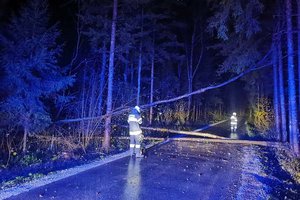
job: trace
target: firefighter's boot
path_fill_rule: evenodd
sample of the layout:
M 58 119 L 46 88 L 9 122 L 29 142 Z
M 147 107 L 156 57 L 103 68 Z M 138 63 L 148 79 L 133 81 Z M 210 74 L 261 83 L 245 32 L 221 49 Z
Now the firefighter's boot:
M 136 151 L 137 152 L 136 155 L 137 158 L 142 158 L 143 156 L 140 148 L 137 148 Z

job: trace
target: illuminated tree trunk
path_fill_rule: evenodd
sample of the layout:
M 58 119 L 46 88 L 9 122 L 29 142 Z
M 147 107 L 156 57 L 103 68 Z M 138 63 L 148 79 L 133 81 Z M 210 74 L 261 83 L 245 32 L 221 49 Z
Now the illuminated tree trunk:
M 300 0 L 297 0 L 297 20 L 298 24 L 297 22 L 298 34 L 298 109 L 300 109 Z
M 193 81 L 197 71 L 201 63 L 203 54 L 204 47 L 203 44 L 203 33 L 198 30 L 197 32 L 197 29 L 198 23 L 197 25 L 196 20 L 193 25 L 193 32 L 191 38 L 190 44 L 186 46 L 190 46 L 190 49 L 186 48 L 187 63 L 187 67 L 188 87 L 188 93 L 192 93 L 193 89 Z M 191 112 L 192 100 L 192 96 L 188 96 L 188 118 L 190 118 Z M 200 52 L 196 51 L 197 47 L 199 47 L 200 44 Z
M 192 36 L 191 43 L 190 56 L 187 68 L 188 68 L 187 72 L 188 80 L 188 93 L 191 93 L 193 90 L 193 57 L 194 53 L 195 37 L 195 24 L 194 26 L 194 30 Z M 191 104 L 192 100 L 192 96 L 189 96 L 188 99 L 188 119 L 190 116 Z
M 273 51 L 272 55 L 273 63 L 273 86 L 274 94 L 273 101 L 275 118 L 276 132 L 276 136 L 278 140 L 281 140 L 280 133 L 279 135 L 280 129 L 280 124 L 279 107 L 279 94 L 278 89 L 279 91 L 278 76 L 278 57 L 277 52 L 278 54 L 277 48 L 275 42 L 277 41 L 273 40 L 273 45 L 272 47 Z
M 28 132 L 28 128 L 26 127 L 24 127 L 23 140 L 23 145 L 22 149 L 23 153 L 25 153 L 27 148 L 27 142 Z
M 140 104 L 140 100 L 141 84 L 141 78 L 142 62 L 142 45 L 143 45 L 142 41 L 143 39 L 141 38 L 139 50 L 138 68 L 138 81 L 137 96 L 136 105 L 139 105 Z M 143 34 L 143 9 L 142 7 L 141 22 L 141 34 Z
M 23 125 L 23 140 L 22 149 L 23 153 L 25 153 L 27 149 L 27 141 L 29 133 L 29 126 L 31 113 L 29 110 L 27 114 L 26 113 L 24 117 L 22 127 Z
M 281 47 L 282 49 L 281 40 L 281 35 L 278 41 L 278 45 L 277 49 L 278 53 L 278 64 L 279 82 L 279 91 L 280 105 L 281 123 L 281 132 L 282 142 L 287 142 L 287 131 L 286 112 L 285 104 L 284 85 L 283 69 L 282 56 L 282 52 Z
M 142 61 L 142 44 L 140 44 L 139 56 L 138 63 L 138 81 L 137 96 L 136 105 L 139 105 L 140 103 L 140 99 L 141 83 L 141 77 Z
M 154 48 L 155 50 L 154 44 L 155 46 L 154 42 L 154 38 L 153 41 L 153 47 L 152 51 L 151 66 L 151 81 L 150 96 L 150 104 L 154 103 L 153 102 L 154 81 L 154 72 L 155 56 L 155 52 Z M 150 107 L 150 114 L 149 118 L 150 124 L 152 124 L 153 116 L 153 107 Z
M 288 65 L 288 90 L 289 104 L 289 129 L 291 146 L 296 154 L 299 155 L 299 149 L 298 134 L 299 136 L 298 130 L 297 109 L 296 96 L 295 77 L 293 56 L 294 52 L 293 47 L 292 23 L 292 17 L 291 15 L 292 11 L 291 4 L 291 0 L 286 0 L 286 12 L 287 34 L 287 43 Z
M 98 107 L 98 111 L 97 115 L 102 115 L 102 110 L 103 94 L 105 81 L 106 67 L 106 59 L 107 59 L 105 43 L 103 43 L 102 54 L 102 62 L 101 66 L 100 81 L 99 96 Z
M 105 129 L 103 142 L 103 146 L 104 150 L 108 151 L 110 146 L 111 126 L 111 121 L 112 117 L 111 113 L 112 109 L 112 97 L 113 87 L 114 67 L 114 63 L 115 43 L 116 24 L 117 16 L 117 7 L 118 3 L 117 0 L 114 0 L 113 10 L 112 27 L 111 35 L 110 52 L 109 60 L 108 77 L 108 83 L 107 102 L 106 114 L 107 116 L 105 122 Z

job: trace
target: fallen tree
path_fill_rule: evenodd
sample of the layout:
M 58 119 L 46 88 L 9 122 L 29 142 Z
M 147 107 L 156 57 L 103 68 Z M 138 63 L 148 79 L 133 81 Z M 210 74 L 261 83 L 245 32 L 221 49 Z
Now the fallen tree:
M 180 134 L 195 136 L 211 138 L 216 139 L 225 139 L 227 138 L 223 137 L 215 135 L 208 133 L 202 133 L 194 131 L 185 131 L 175 130 L 163 128 L 159 128 L 145 127 L 140 127 L 144 130 L 149 130 L 163 132 L 173 133 Z
M 204 130 L 205 130 L 209 128 L 225 122 L 229 120 L 222 120 L 222 121 L 211 124 L 208 125 L 201 128 L 197 129 L 193 131 L 188 131 L 176 130 L 164 128 L 150 127 L 141 127 L 142 130 L 149 130 L 168 133 L 173 133 L 186 135 L 202 137 L 216 139 L 226 139 L 226 137 L 223 137 L 216 135 L 208 133 L 198 132 Z M 126 125 L 118 125 L 118 126 L 126 128 L 128 128 L 128 126 Z M 128 138 L 130 137 L 125 137 Z
M 170 141 L 187 141 L 204 142 L 218 143 L 235 144 L 252 145 L 266 146 L 269 147 L 284 147 L 285 145 L 285 144 L 278 142 L 260 141 L 247 140 L 229 139 L 220 139 L 202 138 L 169 138 Z
M 141 105 L 139 106 L 143 109 L 159 105 L 160 104 L 169 103 L 180 100 L 181 99 L 186 98 L 190 96 L 198 94 L 203 93 L 210 90 L 219 88 L 229 84 L 239 79 L 245 75 L 253 71 L 272 65 L 272 63 L 270 62 L 266 62 L 266 61 L 271 53 L 271 49 L 257 64 L 250 67 L 248 69 L 241 73 L 228 80 L 221 83 L 215 85 L 211 85 L 194 91 L 195 92 L 187 93 L 185 94 L 180 96 L 169 99 L 164 100 L 160 100 L 149 104 Z M 101 116 L 93 117 L 78 118 L 72 119 L 68 119 L 60 120 L 54 123 L 69 123 L 82 121 L 87 120 L 101 120 L 109 116 L 121 114 L 129 111 L 131 107 L 121 107 L 116 109 L 110 113 Z

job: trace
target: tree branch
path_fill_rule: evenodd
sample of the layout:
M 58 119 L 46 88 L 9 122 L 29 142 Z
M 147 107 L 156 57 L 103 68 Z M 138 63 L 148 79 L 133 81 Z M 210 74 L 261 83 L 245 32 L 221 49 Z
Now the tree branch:
M 203 35 L 201 32 L 201 37 L 200 41 L 201 45 L 201 49 L 200 56 L 199 56 L 197 64 L 193 73 L 192 77 L 193 79 L 199 67 L 202 60 L 203 53 L 204 49 L 203 42 Z
M 157 101 L 149 104 L 141 105 L 140 107 L 144 109 L 150 107 L 155 106 L 160 104 L 169 103 L 194 95 L 199 94 L 205 92 L 209 90 L 216 89 L 224 86 L 237 80 L 247 74 L 253 71 L 272 65 L 272 63 L 264 63 L 270 54 L 271 54 L 272 50 L 270 50 L 257 64 L 252 66 L 243 72 L 230 79 L 226 81 L 216 85 L 212 85 L 204 88 L 201 88 L 193 92 L 182 95 L 174 98 L 163 100 Z M 70 119 L 60 120 L 55 123 L 64 123 L 77 122 L 85 120 L 101 120 L 105 118 L 110 115 L 118 115 L 130 110 L 130 107 L 120 107 L 108 114 L 96 117 L 90 117 L 82 118 Z

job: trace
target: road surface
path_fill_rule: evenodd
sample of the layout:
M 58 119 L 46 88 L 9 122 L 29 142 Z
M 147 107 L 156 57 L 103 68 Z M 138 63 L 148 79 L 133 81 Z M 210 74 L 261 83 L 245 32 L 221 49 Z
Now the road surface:
M 58 181 L 9 198 L 11 200 L 36 199 L 41 200 L 45 199 L 84 200 L 96 199 L 115 200 L 132 200 L 139 199 L 146 200 L 187 199 L 189 200 L 198 199 L 268 199 L 272 193 L 271 186 L 263 182 L 262 179 L 268 177 L 262 169 L 261 164 L 256 155 L 259 147 L 234 144 L 210 143 L 190 141 L 171 141 L 150 150 L 147 158 L 135 159 L 129 156 L 101 166 Z M 283 192 L 278 195 L 282 196 Z

